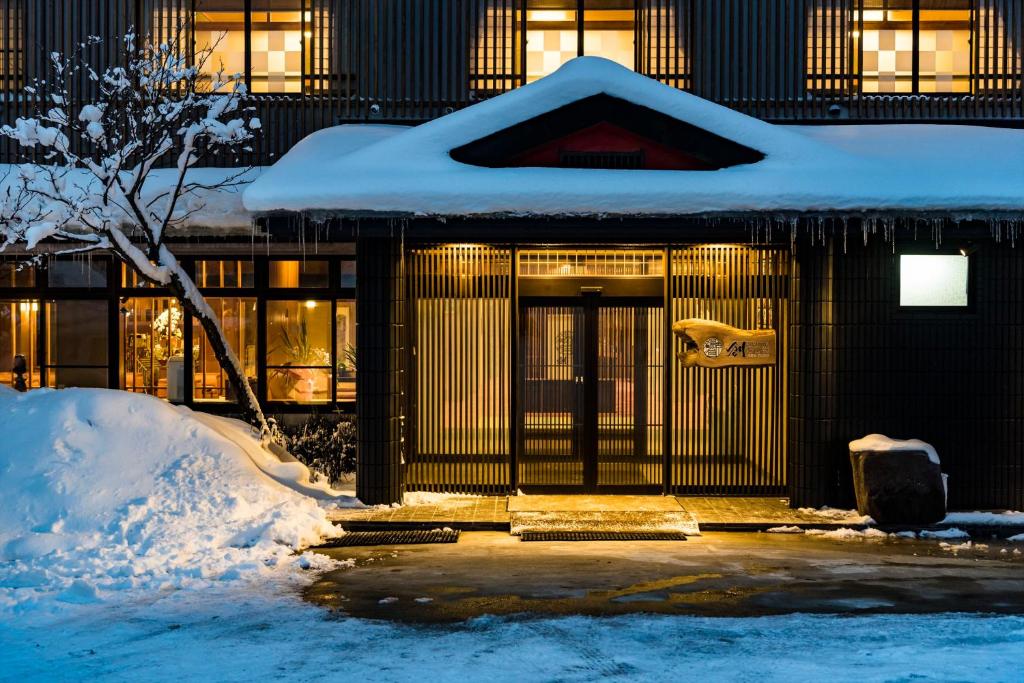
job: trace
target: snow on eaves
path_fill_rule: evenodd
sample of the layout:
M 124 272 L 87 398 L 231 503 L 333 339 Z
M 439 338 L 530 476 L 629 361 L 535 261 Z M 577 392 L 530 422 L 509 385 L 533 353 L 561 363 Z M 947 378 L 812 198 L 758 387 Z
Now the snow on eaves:
M 193 168 L 188 171 L 187 182 L 212 187 L 230 181 L 232 186 L 219 189 L 197 188 L 181 200 L 175 213 L 177 219 L 171 231 L 181 231 L 193 235 L 208 231 L 215 234 L 250 233 L 254 216 L 244 208 L 242 199 L 244 190 L 264 169 L 256 168 L 247 171 L 243 168 Z M 0 190 L 18 186 L 20 173 L 28 172 L 35 175 L 34 184 L 49 182 L 47 175 L 34 168 L 32 164 L 0 164 Z M 177 181 L 177 169 L 154 169 L 150 174 L 142 196 L 148 200 L 170 190 Z M 75 169 L 69 172 L 67 181 L 98 193 L 102 191 L 99 183 L 91 173 L 84 169 Z M 158 210 L 167 205 L 165 200 L 153 205 Z M 59 172 L 64 173 L 64 168 L 56 168 Z M 129 222 L 125 213 L 123 220 Z
M 775 126 L 669 87 L 601 58 L 575 59 L 547 78 L 404 132 L 372 130 L 379 140 L 357 147 L 349 142 L 363 126 L 346 126 L 316 133 L 287 154 L 246 190 L 243 203 L 253 213 L 294 212 L 449 216 L 503 214 L 526 215 L 683 215 L 756 212 L 1024 212 L 1024 131 L 970 126 L 909 124 L 895 125 Z M 603 93 L 645 106 L 762 152 L 766 158 L 758 163 L 711 171 L 654 171 L 539 168 L 481 168 L 453 161 L 451 150 L 583 98 Z

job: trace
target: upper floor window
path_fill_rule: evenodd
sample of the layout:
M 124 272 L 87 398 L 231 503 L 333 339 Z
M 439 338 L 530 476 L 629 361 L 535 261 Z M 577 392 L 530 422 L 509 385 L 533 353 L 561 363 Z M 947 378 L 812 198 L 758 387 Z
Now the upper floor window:
M 526 40 L 526 74 L 528 83 L 548 75 L 573 58 L 583 55 L 601 56 L 617 62 L 631 69 L 635 67 L 635 0 L 528 0 L 526 16 L 527 23 Z
M 862 16 L 854 25 L 853 34 L 855 53 L 859 40 L 863 93 L 967 93 L 971 91 L 971 0 L 864 0 Z
M 322 54 L 324 46 L 320 39 L 323 23 L 319 13 L 311 11 L 312 0 L 198 0 L 195 15 L 195 44 L 197 50 L 211 49 L 212 53 L 204 68 L 211 76 L 222 68 L 226 74 L 243 74 L 250 91 L 256 93 L 298 93 L 319 88 L 326 60 Z

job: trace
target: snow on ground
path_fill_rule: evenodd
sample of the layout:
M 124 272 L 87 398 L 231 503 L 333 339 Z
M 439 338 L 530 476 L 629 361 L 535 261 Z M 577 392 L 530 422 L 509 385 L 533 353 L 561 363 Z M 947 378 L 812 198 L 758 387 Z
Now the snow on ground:
M 22 394 L 0 393 L 0 421 L 6 428 L 0 455 L 0 611 L 113 600 L 126 594 L 200 587 L 221 581 L 261 577 L 324 564 L 318 556 L 295 557 L 294 551 L 338 533 L 316 501 L 268 477 L 237 442 L 246 438 L 236 429 L 229 439 L 187 410 L 148 396 L 107 390 L 69 389 L 59 391 L 43 389 Z M 278 481 L 287 481 L 289 475 L 302 484 L 305 467 L 292 463 L 287 473 L 279 462 Z M 250 435 L 250 447 L 259 449 Z
M 203 592 L 179 591 L 143 605 L 80 607 L 74 616 L 57 621 L 37 615 L 0 628 L 1 678 L 12 680 L 180 681 L 185 680 L 249 681 L 258 680 L 494 681 L 699 680 L 816 681 L 972 680 L 990 683 L 1020 680 L 1020 656 L 1024 649 L 1024 618 L 1013 616 L 936 615 L 856 616 L 797 615 L 757 618 L 709 618 L 636 615 L 610 618 L 479 618 L 460 625 L 411 626 L 345 618 L 303 603 L 289 595 L 217 586 Z
M 404 493 L 403 500 L 403 506 L 435 505 L 449 501 L 465 500 L 469 500 L 481 498 L 482 496 L 470 494 L 458 494 L 418 491 L 413 491 Z
M 1006 212 L 1016 215 L 1024 210 L 1024 164 L 1024 131 L 989 127 L 920 124 L 816 126 L 810 127 L 772 125 L 663 84 L 596 56 L 572 60 L 550 76 L 449 115 L 396 134 L 383 134 L 371 144 L 352 144 L 354 130 L 318 134 L 289 152 L 245 191 L 244 204 L 251 212 L 300 211 L 331 213 L 385 212 L 394 215 L 686 215 L 712 213 L 828 211 L 849 212 L 909 211 Z M 540 168 L 483 168 L 454 161 L 450 151 L 581 99 L 604 93 L 657 111 L 764 153 L 763 161 L 714 171 L 667 171 Z
M 1001 511 L 997 512 L 985 511 L 977 511 L 973 512 L 949 512 L 942 522 L 944 524 L 955 524 L 985 526 L 1024 526 L 1024 512 L 1014 511 Z
M 820 508 L 798 508 L 798 512 L 805 515 L 811 515 L 822 519 L 822 521 L 856 524 L 873 524 L 874 520 L 869 516 L 861 515 L 855 510 L 849 510 L 825 506 Z

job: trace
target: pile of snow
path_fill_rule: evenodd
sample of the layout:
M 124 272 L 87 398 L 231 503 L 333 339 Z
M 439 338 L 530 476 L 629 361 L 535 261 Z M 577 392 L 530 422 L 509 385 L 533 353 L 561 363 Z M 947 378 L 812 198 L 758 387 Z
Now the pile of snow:
M 0 456 L 0 608 L 24 607 L 38 601 L 93 602 L 115 597 L 119 592 L 190 587 L 211 582 L 252 577 L 322 563 L 320 556 L 295 557 L 296 551 L 339 533 L 313 498 L 305 496 L 267 476 L 238 443 L 238 432 L 230 439 L 188 410 L 151 397 L 107 390 L 71 389 L 57 391 L 42 389 L 23 394 L 0 392 L 0 422 L 6 427 Z M 252 448 L 260 449 L 254 437 L 247 436 Z
M 852 453 L 873 451 L 878 452 L 922 452 L 926 453 L 930 461 L 936 464 L 940 464 L 940 459 L 934 447 L 929 443 L 916 439 L 903 440 L 893 439 L 881 434 L 871 434 L 862 438 L 849 442 L 849 448 Z
M 461 216 L 466 215 L 682 215 L 757 212 L 835 211 L 859 214 L 892 211 L 1021 212 L 1024 208 L 1024 164 L 1024 131 L 975 126 L 913 124 L 817 126 L 809 127 L 773 125 L 663 84 L 603 58 L 583 57 L 570 61 L 548 77 L 406 131 L 371 131 L 353 144 L 355 133 L 350 127 L 335 134 L 324 132 L 295 147 L 245 191 L 245 208 L 256 213 L 284 211 L 358 215 L 367 212 L 401 215 Z M 456 162 L 450 151 L 580 100 L 603 93 L 667 115 L 762 153 L 763 161 L 712 171 L 610 170 L 562 168 L 487 168 Z

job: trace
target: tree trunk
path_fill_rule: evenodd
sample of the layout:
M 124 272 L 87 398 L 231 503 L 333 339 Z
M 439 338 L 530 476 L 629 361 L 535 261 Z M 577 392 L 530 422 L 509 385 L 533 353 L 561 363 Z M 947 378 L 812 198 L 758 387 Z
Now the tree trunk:
M 209 344 L 235 392 L 245 420 L 260 430 L 261 434 L 268 435 L 270 428 L 257 398 L 245 375 L 238 357 L 225 338 L 219 323 L 208 304 L 191 279 L 181 268 L 173 268 L 171 280 L 166 287 L 179 300 L 185 312 L 196 318 L 199 322 L 206 334 Z

